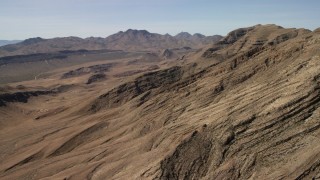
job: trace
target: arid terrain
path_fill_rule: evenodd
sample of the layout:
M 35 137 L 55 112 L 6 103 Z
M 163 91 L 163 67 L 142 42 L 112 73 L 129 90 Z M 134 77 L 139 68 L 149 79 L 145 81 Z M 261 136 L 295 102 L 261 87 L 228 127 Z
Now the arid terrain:
M 91 179 L 162 179 L 201 179 L 205 180 L 220 179 L 320 179 L 320 28 L 313 31 L 307 29 L 285 28 L 270 24 L 236 29 L 225 36 L 205 36 L 183 32 L 175 36 L 150 33 L 144 30 L 130 30 L 112 35 L 106 38 L 91 38 L 83 39 L 74 37 L 50 39 L 32 38 L 19 43 L 0 47 L 0 179 L 7 180 L 55 179 L 68 180 Z

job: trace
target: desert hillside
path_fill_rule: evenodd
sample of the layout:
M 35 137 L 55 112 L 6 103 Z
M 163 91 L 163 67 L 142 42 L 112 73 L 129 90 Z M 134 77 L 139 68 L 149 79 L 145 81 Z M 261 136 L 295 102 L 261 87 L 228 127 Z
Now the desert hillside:
M 192 35 L 184 32 L 174 36 L 152 34 L 145 31 L 130 30 L 118 33 L 101 41 L 110 43 L 90 44 L 93 40 L 88 39 L 68 38 L 63 44 L 87 41 L 91 48 L 81 51 L 74 49 L 62 52 L 64 45 L 55 52 L 43 45 L 57 40 L 32 39 L 16 45 L 2 46 L 0 52 L 1 56 L 6 56 L 0 59 L 0 73 L 2 82 L 0 93 L 0 179 L 66 179 L 70 180 L 89 179 L 204 179 L 320 179 L 320 82 L 320 30 L 311 31 L 306 29 L 286 28 L 275 25 L 257 25 L 236 29 L 223 38 L 210 37 L 209 41 L 199 34 Z M 3 48 L 17 48 L 19 53 L 27 52 L 37 46 L 45 47 L 39 54 L 16 56 L 7 56 L 7 51 Z M 16 68 L 13 74 L 1 73 L 7 68 Z M 142 53 L 139 48 L 151 47 Z

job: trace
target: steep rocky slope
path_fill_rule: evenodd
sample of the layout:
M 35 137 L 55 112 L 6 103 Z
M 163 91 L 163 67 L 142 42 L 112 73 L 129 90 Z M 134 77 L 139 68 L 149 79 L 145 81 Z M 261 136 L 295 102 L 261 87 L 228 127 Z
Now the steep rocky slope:
M 0 145 L 0 179 L 180 179 L 315 179 L 320 177 L 320 96 L 320 32 L 301 29 L 286 29 L 273 25 L 259 25 L 252 27 L 233 31 L 224 39 L 207 50 L 199 51 L 196 59 L 189 59 L 188 64 L 148 73 L 121 83 L 112 85 L 95 83 L 93 88 L 80 86 L 77 92 L 69 90 L 52 95 L 43 95 L 31 98 L 27 104 L 19 103 L 9 103 L 4 107 L 0 107 L 1 118 Z M 37 108 L 40 104 L 49 111 L 38 112 Z

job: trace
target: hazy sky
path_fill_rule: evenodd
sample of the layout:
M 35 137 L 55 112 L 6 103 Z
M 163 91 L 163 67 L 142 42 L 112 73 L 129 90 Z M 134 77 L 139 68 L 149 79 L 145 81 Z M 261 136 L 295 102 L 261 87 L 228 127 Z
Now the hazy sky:
M 236 28 L 249 26 L 257 24 L 275 24 L 287 27 L 307 28 L 313 30 L 320 26 L 320 0 L 216 0 L 106 0 L 0 0 L 0 39 L 23 39 L 39 36 L 45 38 L 69 36 L 77 36 L 81 37 L 98 36 L 105 37 L 121 30 L 134 29 L 145 29 L 149 31 L 162 34 L 167 33 L 174 35 L 182 31 L 186 31 L 192 33 L 201 33 L 207 35 L 219 34 L 224 35 Z

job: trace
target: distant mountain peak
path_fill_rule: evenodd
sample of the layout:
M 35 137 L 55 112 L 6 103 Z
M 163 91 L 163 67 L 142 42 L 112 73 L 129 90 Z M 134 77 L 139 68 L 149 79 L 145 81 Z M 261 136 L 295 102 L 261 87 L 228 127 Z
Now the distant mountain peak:
M 36 37 L 34 38 L 30 38 L 25 40 L 21 42 L 21 44 L 26 45 L 34 44 L 40 42 L 44 41 L 46 40 L 40 37 Z
M 201 38 L 205 38 L 206 36 L 202 34 L 198 33 L 193 34 L 193 37 Z
M 187 39 L 193 36 L 189 33 L 187 32 L 181 32 L 176 35 L 175 36 L 176 38 L 180 38 Z
M 132 29 L 128 29 L 128 30 L 123 33 L 127 33 L 140 34 L 138 33 L 145 34 L 149 34 L 151 33 L 146 30 L 140 30 Z

